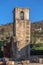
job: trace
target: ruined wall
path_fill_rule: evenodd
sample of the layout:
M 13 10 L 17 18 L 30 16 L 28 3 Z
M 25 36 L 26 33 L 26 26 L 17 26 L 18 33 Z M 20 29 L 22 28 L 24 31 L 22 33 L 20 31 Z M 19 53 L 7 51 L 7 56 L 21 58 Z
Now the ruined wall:
M 20 58 L 24 57 L 24 59 L 27 55 L 28 54 L 29 55 L 31 53 L 28 52 L 29 50 L 30 37 L 30 27 L 29 14 L 29 9 L 27 8 L 15 8 L 13 12 L 15 16 L 12 18 L 14 18 L 14 22 L 13 26 L 14 24 L 13 28 L 15 28 L 13 30 L 15 34 L 17 42 L 17 58 L 22 57 Z M 24 14 L 24 18 L 23 21 L 20 17 L 20 13 L 23 12 Z M 26 51 L 27 51 L 27 52 L 26 53 Z

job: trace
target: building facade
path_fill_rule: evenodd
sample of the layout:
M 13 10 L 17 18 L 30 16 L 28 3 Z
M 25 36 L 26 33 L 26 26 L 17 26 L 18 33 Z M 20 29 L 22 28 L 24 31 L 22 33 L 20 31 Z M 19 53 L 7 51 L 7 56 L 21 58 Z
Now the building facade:
M 29 49 L 30 51 L 29 47 L 30 41 L 30 27 L 29 14 L 29 9 L 27 8 L 14 8 L 13 13 L 13 21 L 14 19 L 13 24 L 13 33 L 16 38 L 17 43 L 16 46 L 17 47 L 16 52 L 16 58 L 23 58 L 21 59 L 25 58 L 28 58 L 30 54 Z

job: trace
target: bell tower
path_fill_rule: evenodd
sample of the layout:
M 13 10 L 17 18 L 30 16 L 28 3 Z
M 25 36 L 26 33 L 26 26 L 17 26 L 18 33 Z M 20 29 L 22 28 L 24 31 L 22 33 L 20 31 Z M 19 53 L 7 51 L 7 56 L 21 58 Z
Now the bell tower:
M 27 8 L 14 8 L 13 13 L 13 33 L 16 38 L 17 42 L 17 50 L 18 48 L 17 54 L 17 58 L 21 57 L 19 58 L 24 57 L 22 58 L 27 57 L 28 54 L 29 56 L 29 47 L 28 47 L 30 43 L 30 27 L 29 14 L 29 9 Z

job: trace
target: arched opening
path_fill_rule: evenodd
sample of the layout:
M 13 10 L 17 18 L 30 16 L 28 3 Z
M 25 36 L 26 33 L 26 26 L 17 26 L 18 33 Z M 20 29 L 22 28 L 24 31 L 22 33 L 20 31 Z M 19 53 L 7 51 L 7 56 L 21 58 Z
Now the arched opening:
M 20 19 L 23 20 L 24 20 L 24 12 L 22 10 L 20 13 Z

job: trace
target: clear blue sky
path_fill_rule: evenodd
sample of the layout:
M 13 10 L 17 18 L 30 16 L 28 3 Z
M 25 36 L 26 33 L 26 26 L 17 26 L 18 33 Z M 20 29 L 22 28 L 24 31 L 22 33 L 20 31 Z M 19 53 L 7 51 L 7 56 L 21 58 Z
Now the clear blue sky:
M 13 17 L 12 14 L 13 16 L 12 12 L 15 6 L 16 7 L 22 7 L 25 8 L 23 7 L 27 8 L 25 7 L 30 8 L 30 18 L 31 22 L 42 20 L 43 20 L 43 0 L 0 0 L 0 24 L 5 24 L 13 21 Z

